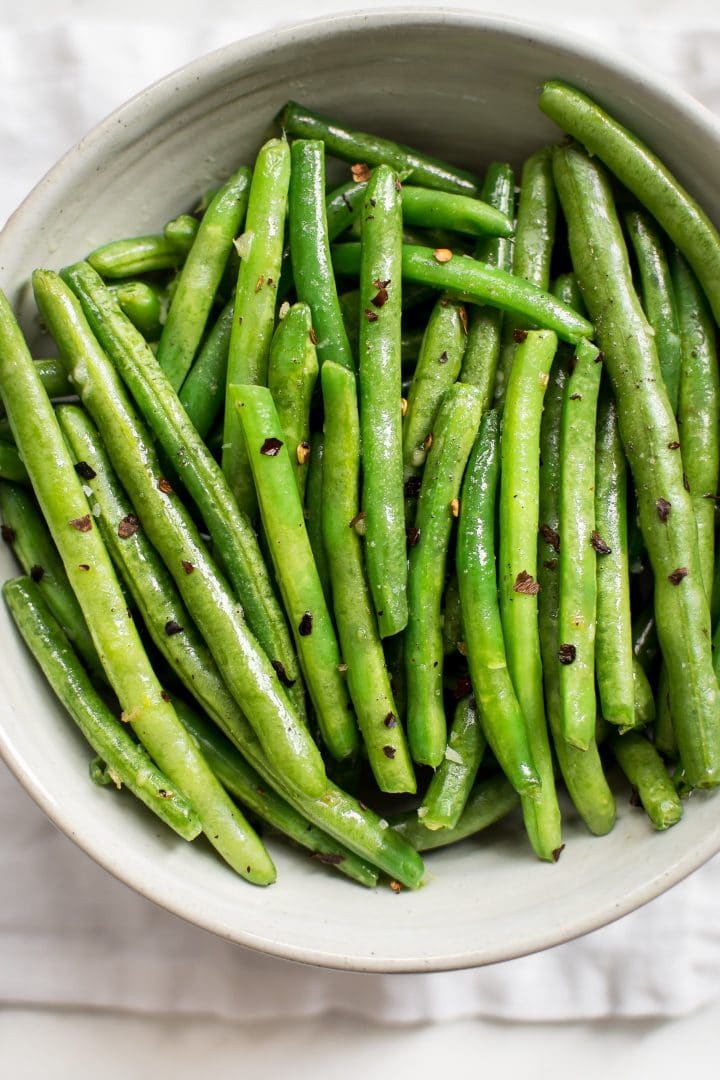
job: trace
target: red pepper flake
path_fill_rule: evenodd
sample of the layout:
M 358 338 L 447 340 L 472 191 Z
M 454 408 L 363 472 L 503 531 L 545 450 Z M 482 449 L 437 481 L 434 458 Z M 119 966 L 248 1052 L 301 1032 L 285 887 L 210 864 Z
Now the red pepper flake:
M 10 526 L 4 523 L 0 527 L 0 531 L 2 538 L 6 543 L 11 544 L 15 541 L 16 535 L 14 529 Z
M 378 317 L 377 313 L 368 308 L 364 309 L 365 316 L 369 322 L 373 323 L 378 321 Z
M 389 882 L 390 889 L 395 893 L 398 894 L 401 892 L 402 888 L 401 884 L 395 880 Z
M 557 863 L 565 847 L 565 844 L 563 844 L 552 851 L 553 860 Z
M 309 857 L 326 865 L 338 865 L 344 861 L 344 856 L 338 853 L 320 852 L 313 852 Z
M 460 655 L 466 658 L 467 654 L 467 647 L 465 641 L 457 641 L 455 644 Z
M 416 527 L 412 526 L 407 528 L 406 532 L 407 546 L 410 548 L 414 547 L 419 542 L 420 536 L 420 530 Z
M 421 478 L 418 476 L 411 476 L 405 481 L 404 488 L 404 493 L 406 497 L 411 498 L 417 497 L 419 494 L 421 486 Z
M 354 516 L 348 524 L 348 528 L 355 528 L 360 523 L 365 522 L 366 517 L 366 513 L 363 509 Z
M 393 759 L 396 755 L 396 748 L 392 746 L 388 745 L 384 745 L 382 748 L 384 755 L 389 759 Z
M 458 518 L 460 510 L 460 500 L 457 496 L 451 500 L 450 505 L 450 509 L 453 517 Z
M 427 452 L 432 447 L 433 441 L 433 434 L 429 433 L 424 440 L 422 444 L 422 448 Z
M 472 689 L 472 685 L 470 677 L 466 675 L 458 677 L 453 693 L 454 700 L 459 700 L 471 693 Z
M 576 392 L 571 395 L 570 396 L 570 400 L 573 401 L 578 400 L 582 400 L 582 395 Z
M 539 531 L 543 539 L 558 553 L 560 549 L 560 537 L 558 533 L 547 524 L 542 524 Z
M 397 724 L 397 719 L 393 713 L 389 712 L 386 716 L 384 720 L 384 725 L 388 728 L 394 728 Z
M 317 345 L 318 340 L 317 335 L 315 329 L 311 325 L 309 332 L 309 337 L 311 342 L 314 346 Z
M 96 472 L 86 461 L 80 461 L 75 464 L 74 468 L 77 474 L 84 480 L 89 481 L 96 478 Z
M 558 658 L 561 663 L 565 665 L 571 664 L 576 658 L 576 646 L 570 643 L 562 643 L 558 650 Z
M 388 287 L 391 282 L 391 278 L 384 281 L 378 279 L 372 282 L 374 286 L 378 291 L 375 297 L 371 301 L 374 307 L 381 308 L 388 300 Z
M 255 290 L 256 294 L 260 292 L 262 287 L 264 283 L 264 275 L 261 274 L 258 278 L 256 283 Z
M 351 173 L 353 180 L 357 183 L 367 182 L 371 175 L 369 167 L 366 163 L 356 163 L 351 166 Z
M 668 443 L 668 449 L 672 450 L 676 450 L 680 448 L 680 442 L 675 440 Z
M 298 627 L 298 630 L 301 636 L 309 636 L 312 632 L 313 616 L 308 610 L 303 615 Z
M 533 576 L 523 570 L 518 573 L 513 588 L 514 592 L 525 595 L 536 595 L 541 589 L 540 584 L 534 580 Z
M 512 336 L 514 342 L 519 344 L 525 341 L 529 332 L 521 328 L 514 328 Z
M 37 564 L 36 564 L 31 567 L 30 572 L 30 576 L 33 582 L 37 583 L 44 577 L 45 571 L 43 567 Z
M 157 485 L 159 490 L 164 494 L 169 495 L 173 495 L 173 490 L 172 486 L 166 478 L 162 477 L 158 481 Z
M 296 454 L 297 460 L 300 465 L 305 465 L 310 456 L 311 449 L 309 442 L 303 441 L 296 446 Z
M 394 183 L 395 189 L 398 193 L 401 192 L 402 188 L 402 184 L 399 178 L 396 177 Z
M 173 636 L 184 631 L 184 629 L 175 619 L 171 619 L 166 622 L 164 627 L 165 633 L 169 636 Z
M 467 311 L 465 307 L 461 306 L 458 312 L 462 327 L 464 336 L 467 336 L 468 332 L 468 320 Z
M 282 662 L 278 660 L 272 660 L 271 665 L 275 671 L 280 681 L 286 688 L 292 688 L 295 684 L 296 680 L 291 678 L 287 675 L 286 670 Z
M 553 558 L 554 559 L 546 560 L 543 565 L 547 570 L 553 571 L 557 568 L 558 560 Z
M 171 701 L 171 697 L 170 696 L 165 690 L 161 690 L 161 696 L 162 700 L 169 703 Z
M 593 531 L 591 535 L 591 542 L 592 546 L 597 553 L 603 555 L 610 554 L 612 550 L 609 546 L 600 536 L 596 531 Z
M 438 359 L 438 363 L 442 365 L 446 364 L 448 361 L 448 356 L 447 351 L 444 351 Z
M 668 581 L 675 586 L 679 585 L 682 580 L 688 575 L 688 570 L 684 567 L 679 567 L 672 572 L 668 577 Z
M 89 564 L 78 564 L 78 570 L 82 572 L 89 572 L 90 568 Z
M 669 517 L 671 509 L 671 503 L 667 500 L 663 498 L 656 499 L 656 507 L 659 519 L 662 523 L 666 523 Z
M 264 456 L 275 457 L 278 455 L 280 450 L 283 445 L 282 441 L 274 437 L 267 437 L 260 448 L 260 454 Z
M 73 519 L 69 521 L 70 526 L 80 532 L 89 532 L 92 528 L 92 520 L 89 514 L 87 514 L 79 518 Z
M 140 522 L 135 514 L 129 513 L 120 521 L 117 531 L 118 535 L 121 539 L 125 539 L 131 537 L 137 533 L 139 528 Z
M 194 570 L 195 568 L 193 563 L 183 559 L 181 564 L 185 573 L 190 575 Z
M 452 250 L 445 248 L 438 248 L 433 251 L 433 258 L 439 263 L 443 264 L 449 262 L 453 256 Z

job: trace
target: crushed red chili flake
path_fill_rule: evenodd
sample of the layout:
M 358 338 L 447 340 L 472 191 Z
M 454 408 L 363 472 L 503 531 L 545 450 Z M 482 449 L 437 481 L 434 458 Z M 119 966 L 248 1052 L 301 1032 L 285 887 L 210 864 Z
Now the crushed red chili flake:
M 443 365 L 447 363 L 449 358 L 448 357 L 447 351 L 444 351 L 438 359 L 438 363 Z
M 398 894 L 401 892 L 402 888 L 401 884 L 395 880 L 389 882 L 390 889 L 395 893 Z
M 92 520 L 89 514 L 87 514 L 79 518 L 69 520 L 70 526 L 80 532 L 89 532 L 92 528 Z
M 309 857 L 313 859 L 328 865 L 338 865 L 344 861 L 344 856 L 336 853 L 322 852 L 313 852 Z
M 582 395 L 576 392 L 571 395 L 570 396 L 570 400 L 574 401 L 577 400 L 582 400 Z
M 519 344 L 525 341 L 527 337 L 527 331 L 521 328 L 517 328 L 513 330 L 512 338 L 513 336 L 513 341 Z
M 394 182 L 395 190 L 399 193 L 402 189 L 402 184 L 399 178 L 396 177 L 395 181 Z
M 577 651 L 575 645 L 568 643 L 562 643 L 558 650 L 558 658 L 561 663 L 567 665 L 571 664 L 576 658 Z
M 459 516 L 460 508 L 460 500 L 457 496 L 451 500 L 450 505 L 450 509 L 453 517 L 457 518 Z
M 667 500 L 663 498 L 656 499 L 656 507 L 659 519 L 662 523 L 666 523 L 669 517 L 671 509 L 671 503 Z
M 688 574 L 687 568 L 683 567 L 679 567 L 670 574 L 668 575 L 668 579 L 673 585 L 677 586 Z
M 453 256 L 452 250 L 445 248 L 436 248 L 433 252 L 434 259 L 439 263 L 443 264 L 449 262 Z
M 296 446 L 296 454 L 297 460 L 300 465 L 305 465 L 310 456 L 311 449 L 309 442 L 303 441 Z
M 455 643 L 458 651 L 460 655 L 466 657 L 467 655 L 467 647 L 465 642 L 461 640 Z
M 44 577 L 45 571 L 43 567 L 37 564 L 31 566 L 30 573 L 31 580 L 37 583 Z
M 282 441 L 274 437 L 267 437 L 260 448 L 260 454 L 264 456 L 275 457 L 278 455 L 280 450 L 283 445 Z
M 167 635 L 172 636 L 177 634 L 183 632 L 184 628 L 174 619 L 170 619 L 165 624 L 164 628 Z
M 307 610 L 302 617 L 298 627 L 298 631 L 301 636 L 309 636 L 312 632 L 313 619 L 312 614 Z
M 421 479 L 417 476 L 412 476 L 405 481 L 404 488 L 404 493 L 406 497 L 417 497 L 419 494 L 421 486 Z
M 472 690 L 472 685 L 470 677 L 466 675 L 458 677 L 453 693 L 454 700 L 459 700 L 468 695 Z
M 259 293 L 264 283 L 264 277 L 262 274 L 258 277 L 255 288 L 255 293 Z
M 432 447 L 433 441 L 433 434 L 429 433 L 424 440 L 422 444 L 422 448 L 427 452 Z
M 311 326 L 309 332 L 309 336 L 310 340 L 313 345 L 317 345 L 318 340 L 317 335 L 315 329 Z
M 86 461 L 80 461 L 75 464 L 74 468 L 77 474 L 83 479 L 89 481 L 96 478 L 96 472 Z
M 544 524 L 540 526 L 539 531 L 543 539 L 558 553 L 560 549 L 560 537 L 558 532 L 554 530 L 549 524 Z
M 163 493 L 167 495 L 173 494 L 173 490 L 172 486 L 166 478 L 162 477 L 158 481 L 157 485 L 159 490 Z
M 543 565 L 547 570 L 553 571 L 557 568 L 558 560 L 553 558 L 545 561 Z
M 170 696 L 165 690 L 161 690 L 161 697 L 164 701 L 168 702 L 172 701 Z
M 195 568 L 193 563 L 183 559 L 181 564 L 185 573 L 189 574 L 193 572 Z
M 384 725 L 388 728 L 394 728 L 397 724 L 397 719 L 393 713 L 389 712 L 386 716 L 384 720 Z
M 668 443 L 668 449 L 675 450 L 679 449 L 680 447 L 680 442 L 675 440 Z
M 540 585 L 527 571 L 523 570 L 518 573 L 513 588 L 514 592 L 525 595 L 536 595 L 541 589 Z
M 128 513 L 120 522 L 117 531 L 119 537 L 123 539 L 130 538 L 138 532 L 140 523 L 138 517 L 132 513 Z
M 605 555 L 610 554 L 612 550 L 609 546 L 596 531 L 593 531 L 591 535 L 591 545 L 598 554 Z
M 559 859 L 565 847 L 564 843 L 557 848 L 552 850 L 552 854 L 554 862 L 558 862 Z
M 467 336 L 468 332 L 468 320 L 467 311 L 465 307 L 461 306 L 458 312 L 462 327 L 464 336 Z
M 366 163 L 356 163 L 351 166 L 351 173 L 353 180 L 357 183 L 366 182 L 370 177 L 370 169 Z
M 384 755 L 389 759 L 393 759 L 396 755 L 396 748 L 392 746 L 388 745 L 384 745 L 382 748 Z
M 412 526 L 407 528 L 406 533 L 407 545 L 411 548 L 417 545 L 420 538 L 420 530 L 416 527 Z
M 366 514 L 364 510 L 361 510 L 354 516 L 348 524 L 349 528 L 355 528 L 359 523 L 364 522 L 366 518 Z
M 271 665 L 275 671 L 280 681 L 286 688 L 292 688 L 295 684 L 296 680 L 289 677 L 282 662 L 278 660 L 272 660 Z
M 3 523 L 0 527 L 0 532 L 4 541 L 9 544 L 12 544 L 15 540 L 16 535 L 14 529 L 10 526 Z
M 364 309 L 364 314 L 368 321 L 372 323 L 378 321 L 378 317 L 377 313 L 368 308 Z
M 90 568 L 89 564 L 78 564 L 78 570 L 82 572 L 89 572 Z
M 375 308 L 381 308 L 388 300 L 388 287 L 391 282 L 391 279 L 383 280 L 378 279 L 373 282 L 374 287 L 378 290 L 376 296 L 372 298 L 371 302 Z

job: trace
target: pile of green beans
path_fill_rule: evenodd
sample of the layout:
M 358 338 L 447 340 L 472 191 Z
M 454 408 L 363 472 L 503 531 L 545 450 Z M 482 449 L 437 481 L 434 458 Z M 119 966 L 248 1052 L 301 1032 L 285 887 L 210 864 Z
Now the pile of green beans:
M 538 149 L 524 162 L 490 162 L 483 176 L 289 103 L 278 116 L 279 132 L 201 199 L 147 236 L 114 238 L 58 272 L 39 268 L 31 279 L 39 312 L 60 356 L 35 360 L 7 300 L 0 293 L 0 511 L 3 537 L 20 565 L 2 593 L 21 637 L 87 744 L 91 777 L 108 792 L 123 784 L 183 840 L 203 832 L 233 870 L 256 885 L 275 880 L 275 863 L 245 813 L 360 885 L 417 888 L 426 878 L 421 852 L 467 839 L 512 812 L 537 858 L 556 863 L 565 845 L 565 796 L 590 834 L 611 831 L 624 786 L 655 830 L 677 823 L 688 791 L 720 785 L 720 567 L 715 540 L 720 460 L 720 395 L 715 322 L 720 314 L 720 238 L 707 216 L 650 149 L 588 97 L 564 83 L 548 82 L 539 106 L 571 139 Z M 351 163 L 344 181 L 326 193 L 326 156 Z

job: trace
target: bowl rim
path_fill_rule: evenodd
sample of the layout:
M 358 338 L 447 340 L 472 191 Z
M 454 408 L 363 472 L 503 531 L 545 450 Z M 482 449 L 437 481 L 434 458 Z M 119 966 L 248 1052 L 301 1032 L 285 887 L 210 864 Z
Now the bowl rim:
M 0 234 L 3 244 L 12 244 L 15 231 L 23 228 L 22 219 L 41 206 L 44 198 L 96 145 L 139 119 L 163 100 L 180 105 L 183 98 L 209 70 L 219 75 L 226 66 L 234 68 L 293 43 L 296 47 L 364 28 L 371 19 L 374 28 L 394 29 L 449 26 L 534 41 L 607 69 L 632 84 L 649 91 L 672 113 L 720 145 L 720 120 L 682 88 L 668 89 L 665 80 L 642 64 L 574 31 L 542 26 L 524 18 L 501 16 L 452 7 L 429 9 L 409 5 L 398 8 L 372 8 L 326 14 L 240 38 L 205 53 L 149 84 L 103 118 L 48 170 L 9 217 Z M 404 973 L 457 970 L 477 967 L 539 952 L 609 924 L 647 903 L 694 872 L 720 850 L 720 828 L 683 853 L 668 870 L 621 897 L 599 923 L 595 912 L 589 911 L 568 924 L 536 934 L 532 942 L 517 939 L 515 947 L 497 947 L 433 956 L 429 963 L 421 958 L 386 958 L 369 951 L 363 958 L 326 953 L 319 949 L 263 937 L 241 928 L 232 934 L 209 912 L 199 913 L 196 908 L 123 867 L 119 859 L 109 854 L 99 841 L 77 832 L 72 810 L 57 803 L 16 749 L 0 723 L 0 753 L 16 779 L 47 816 L 70 839 L 105 870 L 162 909 L 223 938 L 271 956 L 334 969 L 374 973 Z

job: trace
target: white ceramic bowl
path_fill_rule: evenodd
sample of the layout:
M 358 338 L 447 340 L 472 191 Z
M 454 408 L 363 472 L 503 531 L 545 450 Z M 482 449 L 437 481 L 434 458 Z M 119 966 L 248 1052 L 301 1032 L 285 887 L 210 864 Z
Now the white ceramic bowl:
M 157 228 L 238 162 L 251 159 L 278 108 L 289 97 L 480 171 L 492 157 L 520 162 L 532 150 L 558 135 L 536 106 L 539 85 L 550 76 L 568 79 L 595 95 L 657 150 L 717 220 L 720 216 L 717 170 L 720 159 L 720 127 L 703 108 L 642 70 L 552 31 L 460 12 L 406 12 L 332 17 L 230 45 L 162 80 L 108 118 L 53 168 L 14 215 L 0 238 L 0 284 L 19 308 L 31 338 L 37 331 L 26 285 L 35 266 L 61 267 L 107 239 Z M 535 861 L 516 822 L 501 825 L 473 841 L 428 856 L 428 884 L 418 892 L 366 891 L 291 850 L 274 847 L 279 883 L 263 891 L 236 878 L 201 842 L 186 846 L 130 800 L 94 787 L 87 779 L 88 750 L 56 703 L 26 654 L 0 604 L 3 677 L 0 682 L 0 749 L 11 770 L 55 823 L 110 872 L 163 907 L 229 939 L 278 956 L 335 967 L 372 971 L 423 971 L 470 967 L 543 949 L 601 926 L 646 902 L 691 872 L 720 848 L 720 797 L 694 795 L 682 823 L 665 834 L 654 834 L 645 816 L 620 799 L 618 824 L 608 837 L 592 839 L 570 812 L 566 824 L 566 850 L 557 866 Z M 15 572 L 10 554 L 1 550 L 2 577 Z

